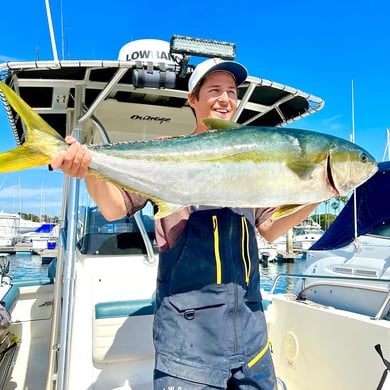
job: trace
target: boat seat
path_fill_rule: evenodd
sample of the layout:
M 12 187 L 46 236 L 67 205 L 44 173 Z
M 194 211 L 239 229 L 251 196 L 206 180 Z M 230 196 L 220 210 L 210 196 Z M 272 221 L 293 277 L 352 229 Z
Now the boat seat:
M 0 302 L 7 310 L 7 311 L 11 313 L 16 304 L 17 300 L 19 299 L 20 293 L 19 287 L 15 285 L 11 285 L 8 290 L 3 297 Z
M 95 314 L 93 324 L 93 358 L 96 363 L 109 363 L 147 359 L 152 359 L 154 355 L 154 351 L 152 337 L 152 332 L 154 308 L 154 299 L 143 299 L 140 300 L 104 302 L 100 302 L 95 305 Z M 129 335 L 135 335 L 149 333 L 151 337 L 129 337 Z
M 145 300 L 124 301 L 104 302 L 95 304 L 95 319 L 109 318 L 122 317 L 127 317 L 145 315 L 149 315 L 154 314 L 154 301 L 150 299 L 143 299 Z

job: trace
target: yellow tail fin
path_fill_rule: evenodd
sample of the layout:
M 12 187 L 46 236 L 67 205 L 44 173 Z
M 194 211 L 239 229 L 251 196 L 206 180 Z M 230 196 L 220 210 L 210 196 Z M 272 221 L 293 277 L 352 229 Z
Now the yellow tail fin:
M 0 173 L 15 171 L 43 165 L 49 164 L 54 156 L 61 150 L 65 150 L 67 146 L 62 137 L 25 102 L 10 88 L 5 84 L 0 81 L 0 90 L 14 110 L 19 114 L 25 125 L 26 131 L 26 140 L 22 145 L 6 152 L 0 153 Z

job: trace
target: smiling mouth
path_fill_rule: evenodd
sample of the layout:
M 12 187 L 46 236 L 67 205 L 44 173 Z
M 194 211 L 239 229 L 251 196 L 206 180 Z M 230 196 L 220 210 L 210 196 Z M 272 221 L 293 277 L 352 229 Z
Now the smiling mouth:
M 216 109 L 215 112 L 221 115 L 226 115 L 230 113 L 230 112 L 231 111 L 227 110 Z

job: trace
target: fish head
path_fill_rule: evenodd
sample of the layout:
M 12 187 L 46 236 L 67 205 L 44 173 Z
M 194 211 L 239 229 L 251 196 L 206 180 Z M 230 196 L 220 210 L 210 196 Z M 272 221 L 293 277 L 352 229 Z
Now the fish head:
M 366 181 L 375 174 L 378 168 L 375 158 L 363 148 L 351 142 L 343 140 L 338 140 L 336 139 L 330 149 L 328 157 L 327 174 L 330 185 L 337 191 L 338 195 L 345 195 Z

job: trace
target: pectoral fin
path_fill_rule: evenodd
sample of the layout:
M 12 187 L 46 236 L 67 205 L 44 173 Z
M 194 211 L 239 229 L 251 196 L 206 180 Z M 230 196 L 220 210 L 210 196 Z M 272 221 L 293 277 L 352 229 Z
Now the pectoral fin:
M 113 183 L 113 184 L 122 188 L 126 188 L 129 191 L 140 195 L 148 199 L 153 203 L 158 206 L 158 211 L 155 215 L 155 218 L 158 219 L 168 216 L 182 209 L 187 206 L 170 203 L 165 202 L 160 199 L 152 197 L 142 192 L 132 189 L 133 188 L 123 186 L 123 184 L 117 182 L 109 179 L 92 169 L 89 169 L 91 173 L 101 180 L 107 181 Z
M 154 202 L 156 203 L 158 207 L 158 211 L 155 215 L 155 218 L 158 219 L 163 218 L 172 214 L 179 211 L 185 207 L 186 206 L 169 203 L 162 202 L 161 200 L 155 200 Z
M 304 179 L 310 179 L 312 173 L 316 167 L 316 164 L 310 161 L 306 160 L 296 160 L 298 161 L 289 162 L 287 165 L 299 178 Z
M 280 206 L 273 214 L 271 218 L 274 220 L 276 220 L 289 215 L 293 214 L 303 208 L 306 205 L 283 205 L 285 206 Z

